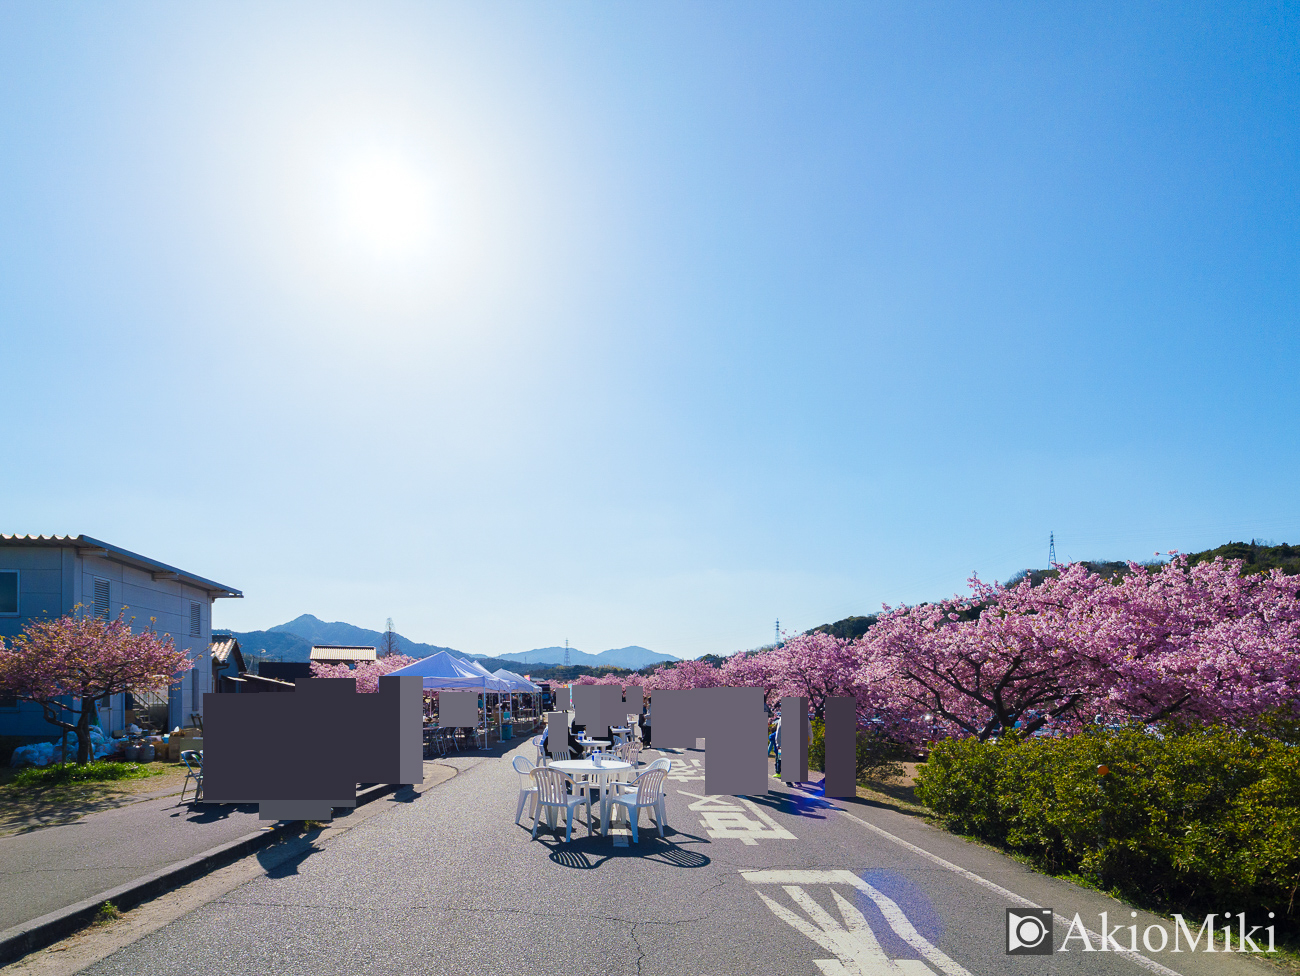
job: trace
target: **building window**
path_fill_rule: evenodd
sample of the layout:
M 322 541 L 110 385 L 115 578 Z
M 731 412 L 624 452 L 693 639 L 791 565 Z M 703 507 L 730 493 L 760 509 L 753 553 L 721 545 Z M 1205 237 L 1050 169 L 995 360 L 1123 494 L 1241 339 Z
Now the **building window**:
M 15 709 L 18 705 L 18 700 L 16 694 L 14 693 L 0 691 L 0 709 Z
M 202 633 L 201 626 L 201 605 L 196 602 L 190 602 L 190 637 L 200 637 Z
M 19 571 L 5 571 L 0 573 L 0 615 L 17 615 L 19 611 Z
M 94 603 L 93 607 L 94 615 L 101 618 L 108 619 L 110 614 L 110 589 L 108 580 L 94 579 Z

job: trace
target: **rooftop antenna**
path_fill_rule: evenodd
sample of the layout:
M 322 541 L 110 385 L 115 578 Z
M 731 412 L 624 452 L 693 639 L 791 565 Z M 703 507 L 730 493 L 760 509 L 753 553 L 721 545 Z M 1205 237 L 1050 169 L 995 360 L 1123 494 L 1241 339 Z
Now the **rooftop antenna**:
M 1057 562 L 1054 540 L 1054 532 L 1049 532 L 1049 568 L 1055 566 Z
M 567 638 L 565 641 L 565 645 L 564 666 L 570 666 L 570 653 L 569 642 Z

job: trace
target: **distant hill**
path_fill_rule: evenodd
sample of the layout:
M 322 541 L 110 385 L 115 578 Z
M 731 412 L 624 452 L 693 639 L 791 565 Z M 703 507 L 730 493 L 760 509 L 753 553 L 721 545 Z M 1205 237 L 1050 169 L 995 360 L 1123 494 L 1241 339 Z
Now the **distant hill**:
M 1287 575 L 1300 575 L 1300 547 L 1287 544 L 1273 544 L 1251 539 L 1251 542 L 1230 542 L 1213 549 L 1187 555 L 1192 565 L 1222 557 L 1226 560 L 1242 560 L 1242 573 L 1261 573 L 1278 567 Z M 829 633 L 837 637 L 853 639 L 861 636 L 878 621 L 876 615 L 848 617 L 838 621 L 813 628 L 805 633 Z M 1106 561 L 1082 561 L 1092 573 L 1115 579 L 1129 572 L 1127 561 Z M 1029 577 L 1033 586 L 1041 584 L 1044 579 L 1059 575 L 1056 569 L 1025 569 L 1011 576 L 1003 585 L 1012 586 Z M 1153 560 L 1142 563 L 1148 566 L 1161 560 Z
M 672 655 L 658 653 L 636 645 L 591 654 L 569 647 L 570 664 L 596 668 L 611 667 L 635 670 L 651 665 L 681 660 Z M 533 649 L 529 651 L 500 655 L 503 659 L 521 664 L 563 666 L 566 648 L 559 646 Z
M 304 614 L 287 623 L 274 626 L 263 631 L 231 632 L 238 640 L 244 654 L 285 661 L 308 661 L 311 647 L 316 644 L 333 644 L 382 647 L 383 633 L 342 622 L 325 622 L 310 614 Z M 423 658 L 439 651 L 448 651 L 459 656 L 468 656 L 451 648 L 415 642 L 395 633 L 398 652 L 416 658 Z M 488 669 L 511 666 L 508 662 L 501 662 Z
M 261 631 L 231 632 L 238 639 L 244 655 L 288 662 L 304 662 L 309 660 L 311 647 L 317 644 L 338 644 L 382 647 L 384 633 L 343 622 L 325 622 L 310 614 L 303 614 L 293 620 Z M 443 650 L 473 660 L 491 672 L 503 668 L 522 673 L 520 667 L 563 666 L 565 648 L 561 647 L 543 648 L 493 657 L 463 652 L 452 648 L 415 642 L 395 632 L 399 653 L 420 659 Z M 594 655 L 570 648 L 571 665 L 586 665 L 583 673 L 597 674 L 609 668 L 635 670 L 654 664 L 679 660 L 674 656 L 653 652 L 638 645 L 604 651 Z
M 1287 575 L 1300 575 L 1300 546 L 1285 544 L 1271 545 L 1253 540 L 1249 543 L 1232 542 L 1207 551 L 1191 554 L 1190 561 L 1194 564 L 1221 557 L 1225 559 L 1239 559 L 1243 561 L 1242 572 L 1247 574 L 1264 572 L 1278 567 Z
M 852 616 L 835 622 L 831 624 L 824 624 L 805 633 L 828 633 L 837 638 L 853 640 L 863 636 L 869 628 L 878 621 L 878 616 L 874 614 L 865 616 Z
M 265 659 L 290 662 L 308 662 L 312 642 L 294 634 L 264 631 L 244 632 L 227 632 L 238 638 L 242 654 L 246 657 L 255 656 Z M 214 631 L 214 637 L 219 633 Z

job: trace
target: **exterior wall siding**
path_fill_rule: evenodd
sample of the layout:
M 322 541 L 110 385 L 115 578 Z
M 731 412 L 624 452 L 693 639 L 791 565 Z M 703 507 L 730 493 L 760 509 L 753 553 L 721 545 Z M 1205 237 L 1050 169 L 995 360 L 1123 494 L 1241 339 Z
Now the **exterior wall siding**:
M 0 547 L 0 570 L 19 569 L 19 617 L 0 617 L 0 637 L 15 637 L 30 620 L 70 613 L 78 604 L 88 612 L 93 608 L 95 579 L 108 580 L 110 616 L 122 613 L 135 631 L 151 627 L 158 633 L 170 635 L 178 648 L 185 650 L 194 663 L 194 670 L 180 674 L 170 690 L 169 727 L 189 726 L 191 713 L 202 713 L 202 694 L 213 690 L 210 655 L 212 601 L 207 592 L 174 580 L 154 580 L 149 572 L 96 556 L 79 556 L 75 548 Z M 0 735 L 57 737 L 58 729 L 45 721 L 40 706 L 20 702 L 16 708 L 0 708 Z M 101 711 L 101 724 L 110 731 L 124 727 L 125 696 L 114 695 L 109 707 Z M 200 606 L 200 634 L 190 636 L 190 603 Z

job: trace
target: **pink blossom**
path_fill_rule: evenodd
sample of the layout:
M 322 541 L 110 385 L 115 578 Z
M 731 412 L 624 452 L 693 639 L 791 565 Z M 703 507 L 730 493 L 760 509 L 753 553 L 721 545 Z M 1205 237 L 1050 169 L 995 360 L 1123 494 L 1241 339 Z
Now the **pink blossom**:
M 378 693 L 378 678 L 393 671 L 414 663 L 417 659 L 398 654 L 390 654 L 372 662 L 359 662 L 354 670 L 343 664 L 331 665 L 313 662 L 311 668 L 313 677 L 324 678 L 356 678 L 357 693 Z

